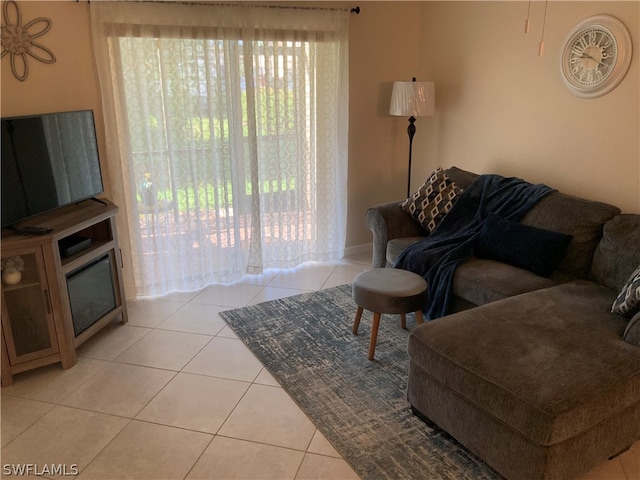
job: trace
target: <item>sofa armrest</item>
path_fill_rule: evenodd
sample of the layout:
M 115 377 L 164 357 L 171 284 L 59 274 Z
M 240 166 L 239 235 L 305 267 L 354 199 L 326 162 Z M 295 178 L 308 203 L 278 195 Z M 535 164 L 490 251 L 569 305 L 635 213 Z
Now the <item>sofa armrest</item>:
M 377 205 L 368 209 L 366 213 L 366 224 L 373 234 L 373 261 L 372 263 L 374 268 L 381 268 L 386 266 L 386 257 L 387 243 L 391 240 L 397 238 L 423 236 L 427 236 L 427 231 L 407 213 L 400 206 L 401 202 L 390 202 L 383 204 Z
M 626 342 L 636 346 L 640 348 L 640 312 L 637 312 L 632 318 L 627 325 L 626 329 L 624 333 L 623 337 Z

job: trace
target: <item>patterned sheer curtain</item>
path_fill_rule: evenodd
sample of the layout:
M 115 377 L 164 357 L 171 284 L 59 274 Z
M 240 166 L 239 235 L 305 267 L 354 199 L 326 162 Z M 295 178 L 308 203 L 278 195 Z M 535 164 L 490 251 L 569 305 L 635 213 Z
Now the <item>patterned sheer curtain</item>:
M 176 290 L 194 290 L 211 283 L 228 283 L 265 268 L 290 267 L 310 260 L 323 261 L 339 259 L 345 253 L 348 108 L 348 10 L 166 3 L 94 2 L 90 3 L 94 46 L 103 96 L 108 159 L 115 201 L 121 208 L 119 231 L 126 261 L 134 267 L 124 274 L 128 294 L 138 296 L 158 295 Z

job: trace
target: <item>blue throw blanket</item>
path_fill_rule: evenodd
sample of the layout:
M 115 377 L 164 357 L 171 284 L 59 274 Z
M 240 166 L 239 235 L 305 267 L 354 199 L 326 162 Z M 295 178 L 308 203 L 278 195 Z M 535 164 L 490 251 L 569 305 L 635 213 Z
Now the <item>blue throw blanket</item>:
M 497 175 L 481 175 L 466 189 L 460 195 L 453 207 L 429 237 L 405 249 L 398 258 L 395 267 L 415 272 L 425 278 L 428 284 L 427 303 L 424 311 L 426 319 L 435 319 L 447 314 L 453 297 L 452 286 L 454 273 L 457 266 L 472 255 L 476 238 L 488 213 L 492 212 L 506 219 L 517 221 L 536 203 L 554 190 L 543 184 L 534 185 L 517 178 L 507 178 Z

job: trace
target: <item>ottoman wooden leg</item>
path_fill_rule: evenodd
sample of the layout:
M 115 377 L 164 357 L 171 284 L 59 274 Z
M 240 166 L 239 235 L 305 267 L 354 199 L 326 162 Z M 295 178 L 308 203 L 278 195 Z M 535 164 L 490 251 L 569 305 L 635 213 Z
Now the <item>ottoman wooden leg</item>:
M 403 313 L 400 314 L 401 323 L 401 327 L 402 329 L 406 329 L 406 315 Z
M 416 322 L 418 325 L 423 324 L 423 315 L 422 310 L 419 310 L 415 312 Z
M 370 343 L 368 357 L 369 360 L 373 360 L 374 356 L 375 348 L 377 340 L 377 335 L 380 321 L 381 313 L 374 313 L 372 326 Z
M 361 318 L 363 311 L 363 307 L 358 306 L 354 321 L 353 330 L 352 329 L 353 334 L 357 334 L 357 332 Z

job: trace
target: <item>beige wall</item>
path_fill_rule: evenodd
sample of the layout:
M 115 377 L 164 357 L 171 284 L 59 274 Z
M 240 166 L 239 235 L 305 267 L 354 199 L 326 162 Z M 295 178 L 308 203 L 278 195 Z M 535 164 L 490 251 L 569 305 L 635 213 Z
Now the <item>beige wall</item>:
M 47 66 L 30 57 L 28 59 L 30 73 L 25 81 L 18 81 L 12 74 L 8 56 L 2 59 L 1 67 L 2 95 L 1 107 L 3 116 L 89 108 L 99 107 L 99 90 L 93 58 L 90 34 L 89 7 L 87 2 L 67 1 L 17 1 L 21 12 L 23 25 L 37 17 L 45 17 L 52 20 L 52 29 L 35 41 L 47 47 L 56 55 L 56 62 Z
M 375 204 L 402 198 L 406 193 L 408 149 L 407 119 L 389 116 L 389 104 L 393 80 L 408 80 L 417 75 L 418 67 L 417 55 L 420 31 L 420 2 L 353 2 L 361 6 L 362 12 L 350 22 L 350 96 L 349 149 L 349 201 L 347 245 L 353 246 L 371 243 L 371 234 L 364 224 L 366 209 Z
M 544 2 L 532 2 L 531 31 L 525 35 L 524 25 L 527 14 L 527 2 L 429 2 L 422 5 L 420 52 L 420 73 L 422 78 L 436 81 L 437 115 L 419 120 L 419 131 L 414 146 L 422 160 L 416 171 L 416 182 L 437 165 L 456 165 L 478 172 L 492 172 L 523 177 L 529 181 L 546 183 L 567 193 L 616 204 L 627 212 L 640 213 L 640 133 L 639 30 L 640 2 L 555 2 L 548 3 L 544 43 L 544 56 L 538 56 L 538 46 L 541 36 Z M 634 50 L 630 69 L 621 84 L 611 93 L 597 99 L 582 99 L 573 95 L 563 86 L 559 71 L 559 58 L 563 43 L 568 33 L 577 23 L 590 16 L 604 13 L 619 17 L 630 31 Z
M 616 203 L 627 211 L 640 212 L 640 198 L 638 45 L 639 3 L 549 2 L 545 57 L 537 57 L 543 2 L 533 2 L 532 33 L 522 34 L 527 2 L 331 2 L 323 5 L 361 6 L 361 14 L 352 16 L 350 27 L 350 107 L 348 247 L 369 243 L 372 237 L 364 224 L 364 212 L 372 204 L 399 199 L 405 194 L 407 153 L 406 119 L 387 115 L 392 81 L 396 80 L 432 80 L 436 81 L 437 115 L 418 119 L 414 150 L 414 188 L 437 165 L 457 165 L 480 172 L 496 172 L 545 182 L 566 192 Z M 91 108 L 99 121 L 102 114 L 99 86 L 93 60 L 87 2 L 64 1 L 20 2 L 24 22 L 40 16 L 52 18 L 53 28 L 38 40 L 56 53 L 57 63 L 46 65 L 30 59 L 30 75 L 24 83 L 12 77 L 7 58 L 2 58 L 0 111 L 3 116 Z M 636 49 L 629 74 L 617 89 L 602 99 L 581 100 L 568 93 L 559 81 L 556 55 L 566 32 L 577 22 L 594 13 L 611 13 L 621 18 L 630 29 Z M 104 132 L 98 121 L 98 131 L 103 163 L 108 161 L 104 153 Z

